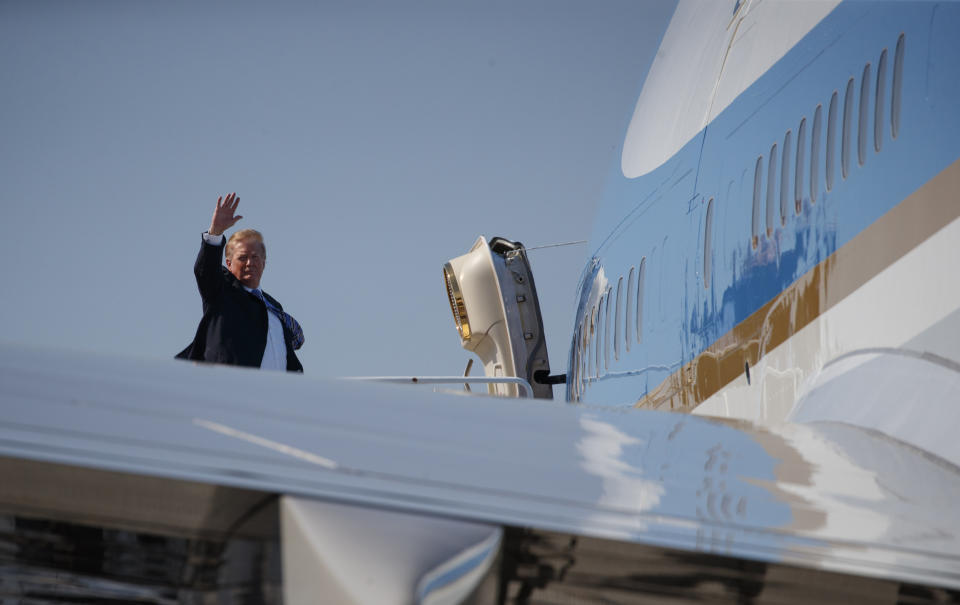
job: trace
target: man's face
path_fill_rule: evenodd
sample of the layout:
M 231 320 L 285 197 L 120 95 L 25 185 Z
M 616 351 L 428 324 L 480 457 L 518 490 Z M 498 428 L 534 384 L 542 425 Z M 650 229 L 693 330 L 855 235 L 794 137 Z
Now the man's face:
M 226 259 L 226 265 L 229 271 L 245 286 L 249 288 L 258 288 L 265 265 L 265 252 L 261 243 L 254 240 L 241 240 L 232 247 L 232 256 Z

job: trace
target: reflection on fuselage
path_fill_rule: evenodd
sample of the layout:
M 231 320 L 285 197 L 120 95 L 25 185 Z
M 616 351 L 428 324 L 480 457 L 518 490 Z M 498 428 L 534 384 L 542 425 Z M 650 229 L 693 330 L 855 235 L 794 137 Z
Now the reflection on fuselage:
M 960 120 L 953 101 L 960 92 L 953 66 L 960 53 L 960 42 L 948 33 L 960 22 L 960 7 L 920 3 L 841 3 L 667 162 L 641 177 L 612 181 L 592 241 L 594 255 L 582 278 L 576 333 L 571 348 L 569 399 L 654 408 L 738 416 L 761 421 L 784 420 L 802 393 L 804 382 L 828 360 L 862 346 L 901 346 L 905 340 L 893 334 L 875 309 L 855 318 L 856 330 L 824 331 L 851 315 L 841 302 L 885 274 L 915 273 L 916 267 L 935 265 L 941 258 L 904 261 L 933 235 L 960 217 L 960 207 L 952 197 L 960 155 Z M 884 313 L 912 313 L 921 332 L 940 320 L 944 314 L 914 300 L 944 297 L 938 276 L 929 271 L 917 294 L 873 288 Z M 599 275 L 605 283 L 629 283 L 639 259 L 651 258 L 659 242 L 655 285 L 641 286 L 612 317 L 603 310 L 610 297 L 594 299 Z M 607 332 L 614 334 L 614 354 L 610 363 L 580 363 L 587 346 L 606 362 Z M 960 309 L 960 294 L 950 289 L 948 305 Z M 737 78 L 737 64 L 727 64 L 723 78 Z M 936 353 L 958 359 L 957 346 Z M 631 347 L 617 347 L 622 333 Z M 648 317 L 641 321 L 645 297 Z M 674 82 L 683 90 L 682 75 Z

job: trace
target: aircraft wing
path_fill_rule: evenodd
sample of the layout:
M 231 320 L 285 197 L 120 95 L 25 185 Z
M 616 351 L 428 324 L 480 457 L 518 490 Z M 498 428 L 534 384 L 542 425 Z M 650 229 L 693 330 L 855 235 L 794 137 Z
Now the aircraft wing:
M 393 602 L 456 602 L 469 598 L 501 602 L 554 602 L 559 598 L 630 603 L 637 595 L 759 597 L 780 594 L 856 594 L 889 599 L 955 593 L 960 586 L 960 476 L 957 467 L 877 433 L 838 423 L 788 424 L 772 428 L 672 413 L 428 392 L 421 388 L 356 383 L 241 369 L 0 345 L 0 508 L 6 540 L 0 542 L 0 573 L 37 583 L 57 561 L 26 550 L 31 519 L 128 533 L 127 553 L 146 547 L 148 535 L 221 544 L 278 544 L 284 557 L 262 555 L 259 575 L 237 571 L 244 582 L 262 580 L 264 601 L 279 600 L 281 578 L 286 602 L 312 602 L 320 590 L 328 602 L 370 602 L 374 593 Z M 229 589 L 229 565 L 218 566 L 210 577 L 155 580 L 167 589 L 220 592 Z M 70 563 L 71 591 L 93 576 L 120 583 L 120 572 L 85 571 Z M 95 554 L 103 560 L 111 547 L 103 538 Z M 218 553 L 222 565 L 232 547 Z M 379 583 L 381 593 L 362 592 Z M 140 589 L 150 583 L 137 575 Z

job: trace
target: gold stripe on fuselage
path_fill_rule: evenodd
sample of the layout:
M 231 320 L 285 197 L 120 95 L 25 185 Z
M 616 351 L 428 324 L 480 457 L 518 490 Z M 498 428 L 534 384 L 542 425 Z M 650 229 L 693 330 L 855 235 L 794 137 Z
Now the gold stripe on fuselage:
M 743 321 L 638 401 L 636 407 L 688 412 L 740 376 L 767 354 L 952 221 L 960 217 L 960 160 L 957 160 Z

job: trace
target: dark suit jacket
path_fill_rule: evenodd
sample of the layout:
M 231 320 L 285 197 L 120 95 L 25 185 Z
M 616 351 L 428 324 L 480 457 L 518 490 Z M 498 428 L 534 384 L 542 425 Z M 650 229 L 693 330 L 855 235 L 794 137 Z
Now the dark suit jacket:
M 254 295 L 247 292 L 237 278 L 222 265 L 222 260 L 225 244 L 212 245 L 202 241 L 194 270 L 203 305 L 203 315 L 192 343 L 175 358 L 254 367 L 260 366 L 267 341 L 268 319 L 266 306 Z M 283 326 L 288 371 L 302 372 L 303 368 L 292 347 L 292 336 L 289 330 Z M 267 293 L 263 292 L 266 299 L 282 310 L 281 305 Z

